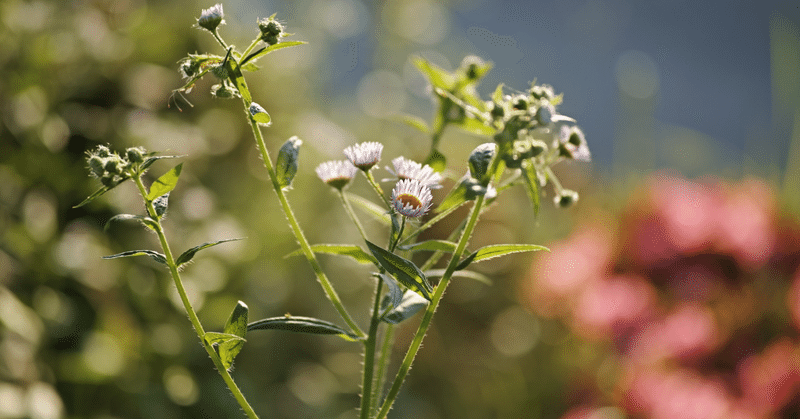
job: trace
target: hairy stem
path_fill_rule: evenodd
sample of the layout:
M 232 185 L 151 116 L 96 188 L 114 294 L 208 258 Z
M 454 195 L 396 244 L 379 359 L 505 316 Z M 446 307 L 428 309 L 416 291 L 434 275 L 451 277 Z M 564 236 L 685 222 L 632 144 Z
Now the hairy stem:
M 223 364 L 216 351 L 211 344 L 206 341 L 204 329 L 189 299 L 181 280 L 175 260 L 169 246 L 160 221 L 158 217 L 152 202 L 146 199 L 147 192 L 141 180 L 141 176 L 136 174 L 133 178 L 141 195 L 145 201 L 148 213 L 155 222 L 156 227 L 156 232 L 158 236 L 172 277 L 182 302 L 196 333 L 219 373 L 235 398 L 248 417 L 252 419 L 258 419 L 257 415 L 244 396 Z
M 343 191 L 339 189 L 339 197 L 340 197 L 344 207 L 349 216 L 356 226 L 360 233 L 362 237 L 366 242 L 367 236 L 364 229 L 352 208 Z
M 383 280 L 381 276 L 377 276 L 378 280 L 376 293 L 374 301 L 372 314 L 368 336 L 365 342 L 364 365 L 362 381 L 362 390 L 360 410 L 360 419 L 369 419 L 370 415 L 372 396 L 373 373 L 375 364 L 375 352 L 378 327 L 380 323 L 380 303 L 383 285 Z
M 242 102 L 263 161 L 268 172 L 275 192 L 280 202 L 285 216 L 295 237 L 326 295 L 340 315 L 354 333 L 361 338 L 366 337 L 365 333 L 359 328 L 347 311 L 338 295 L 322 269 L 300 227 L 283 190 L 280 185 L 262 135 L 257 123 L 250 117 L 249 108 L 250 104 L 243 98 L 248 95 L 242 93 Z M 247 89 L 246 83 L 242 77 L 242 88 Z
M 386 370 L 391 354 L 394 335 L 394 325 L 390 324 L 386 324 L 384 331 L 383 344 L 382 343 L 380 358 L 378 362 L 378 368 L 375 377 L 375 382 L 372 394 L 371 404 L 377 408 L 382 394 L 382 391 L 386 377 Z

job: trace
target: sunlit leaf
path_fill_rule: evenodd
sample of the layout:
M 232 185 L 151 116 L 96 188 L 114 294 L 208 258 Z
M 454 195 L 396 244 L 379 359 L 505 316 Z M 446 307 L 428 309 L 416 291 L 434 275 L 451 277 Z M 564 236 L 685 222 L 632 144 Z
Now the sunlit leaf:
M 171 191 L 176 186 L 182 167 L 182 162 L 157 179 L 151 186 L 146 198 L 148 201 L 152 201 L 161 196 Z
M 400 287 L 396 281 L 390 276 L 385 274 L 377 274 L 384 282 L 387 286 L 389 291 L 387 295 L 392 306 L 393 307 L 398 307 L 402 300 L 404 292 Z
M 221 344 L 226 342 L 235 341 L 242 342 L 245 340 L 241 337 L 236 335 L 224 333 L 214 332 L 205 332 L 205 340 L 210 344 Z
M 193 258 L 198 251 L 223 243 L 234 241 L 242 240 L 242 238 L 235 238 L 231 239 L 227 239 L 204 243 L 200 245 L 191 248 L 183 252 L 176 260 L 176 264 L 179 266 L 188 262 Z
M 166 155 L 164 156 L 153 156 L 147 157 L 144 161 L 140 166 L 140 170 L 144 170 L 150 167 L 154 163 L 159 160 L 164 159 L 168 159 L 181 158 L 186 156 L 184 155 Z
M 392 275 L 403 285 L 412 290 L 417 292 L 430 301 L 430 292 L 432 292 L 432 288 L 424 275 L 416 265 L 412 262 L 388 251 L 368 241 L 366 241 L 368 247 L 380 264 L 388 273 Z
M 266 47 L 260 49 L 252 53 L 242 60 L 240 65 L 244 66 L 247 63 L 252 61 L 253 62 L 270 53 L 280 49 L 302 45 L 308 43 L 303 41 L 283 41 L 276 44 Z
M 356 341 L 360 340 L 358 336 L 332 323 L 322 320 L 314 318 L 287 315 L 287 316 L 268 318 L 250 323 L 247 327 L 247 331 L 260 330 L 282 330 L 300 333 L 304 333 L 324 335 L 334 335 L 339 337 L 348 341 Z
M 421 118 L 415 116 L 409 115 L 404 115 L 400 117 L 402 122 L 411 127 L 416 129 L 421 132 L 426 134 L 430 133 L 430 129 L 425 121 Z
M 532 204 L 534 211 L 534 215 L 538 216 L 540 205 L 539 182 L 535 167 L 530 160 L 522 161 L 521 170 L 524 181 L 525 179 L 526 192 Z
M 452 275 L 453 278 L 458 277 L 466 278 L 475 280 L 486 285 L 492 285 L 493 281 L 488 277 L 484 275 L 477 272 L 472 271 L 460 270 L 455 270 Z M 426 276 L 429 278 L 434 278 L 441 277 L 445 274 L 445 269 L 436 269 L 432 270 L 425 271 Z
M 72 207 L 74 208 L 78 208 L 83 206 L 91 202 L 100 196 L 112 189 L 114 187 L 103 186 L 88 197 L 80 203 Z
M 446 157 L 440 152 L 434 148 L 431 151 L 429 155 L 425 160 L 423 164 L 429 165 L 435 172 L 443 172 L 446 168 Z
M 453 242 L 444 240 L 429 240 L 408 245 L 399 246 L 398 248 L 402 250 L 411 251 L 435 251 L 452 252 L 457 248 L 457 244 Z
M 392 324 L 398 324 L 408 319 L 427 306 L 428 301 L 415 292 L 409 290 L 404 294 L 401 302 L 393 309 L 385 314 L 381 319 L 383 321 Z
M 296 136 L 291 136 L 282 146 L 279 151 L 276 163 L 275 169 L 277 181 L 281 188 L 287 188 L 291 186 L 292 181 L 298 170 L 298 163 L 299 151 L 302 141 Z
M 420 57 L 412 59 L 414 64 L 423 74 L 426 78 L 433 86 L 446 90 L 450 90 L 454 88 L 456 83 L 456 79 L 454 75 L 439 67 Z
M 148 256 L 160 263 L 166 265 L 166 257 L 162 254 L 158 252 L 151 250 L 132 250 L 108 256 L 103 256 L 102 259 L 110 259 L 130 257 L 139 256 Z
M 148 217 L 139 215 L 127 214 L 120 214 L 113 217 L 106 222 L 104 229 L 107 230 L 112 222 L 121 221 L 136 220 L 140 222 L 147 227 L 151 229 L 156 230 L 157 227 L 155 221 Z
M 459 270 L 466 268 L 470 263 L 483 261 L 510 254 L 523 252 L 538 251 L 542 250 L 549 251 L 547 247 L 529 244 L 498 244 L 485 246 L 471 254 L 461 262 L 459 264 L 456 269 Z
M 224 333 L 241 338 L 237 340 L 230 340 L 220 343 L 218 350 L 219 354 L 224 366 L 229 370 L 232 365 L 234 360 L 243 347 L 248 328 L 248 307 L 243 301 L 239 301 L 233 310 L 224 328 Z
M 352 194 L 347 194 L 347 199 L 361 208 L 369 215 L 386 226 L 391 226 L 391 218 L 388 213 L 386 208 L 384 208 L 358 195 Z
M 354 245 L 328 244 L 317 244 L 309 246 L 314 253 L 319 253 L 337 255 L 350 257 L 360 264 L 373 264 L 378 266 L 378 261 L 371 255 L 358 246 Z M 302 249 L 298 249 L 284 256 L 285 257 L 297 256 L 303 254 Z

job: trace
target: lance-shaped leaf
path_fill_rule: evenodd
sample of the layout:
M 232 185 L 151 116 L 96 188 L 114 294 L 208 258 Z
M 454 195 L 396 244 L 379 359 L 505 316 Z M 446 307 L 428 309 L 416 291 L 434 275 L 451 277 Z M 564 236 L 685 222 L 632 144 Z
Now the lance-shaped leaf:
M 157 179 L 151 186 L 146 198 L 148 201 L 152 201 L 161 196 L 173 190 L 177 183 L 182 167 L 182 162 Z
M 408 245 L 403 245 L 398 247 L 399 249 L 407 251 L 433 251 L 452 252 L 457 248 L 457 244 L 453 242 L 444 240 L 429 240 L 426 241 L 415 243 Z
M 214 345 L 222 344 L 226 342 L 234 341 L 238 341 L 242 342 L 245 340 L 241 337 L 236 335 L 224 333 L 214 332 L 206 332 L 205 339 L 209 344 Z
M 120 221 L 135 220 L 139 221 L 145 226 L 155 231 L 157 228 L 156 222 L 150 218 L 145 216 L 130 214 L 120 214 L 115 216 L 114 216 L 107 221 L 104 227 L 105 230 L 108 230 L 112 222 Z
M 461 277 L 475 280 L 484 284 L 490 286 L 494 283 L 490 278 L 484 275 L 477 272 L 472 271 L 460 270 L 455 270 L 452 275 L 453 278 L 457 277 Z M 425 271 L 426 277 L 431 278 L 442 277 L 446 270 L 444 269 L 435 269 L 431 270 Z
M 162 254 L 158 252 L 151 250 L 132 250 L 108 256 L 103 256 L 102 259 L 111 259 L 128 257 L 141 256 L 148 256 L 160 263 L 166 265 L 166 257 Z
M 260 58 L 270 53 L 280 49 L 306 44 L 308 42 L 300 41 L 282 41 L 282 42 L 266 47 L 260 49 L 248 55 L 245 59 L 241 61 L 241 65 L 244 65 L 249 62 L 254 62 Z
M 399 305 L 385 314 L 381 319 L 383 321 L 392 324 L 398 324 L 411 317 L 422 309 L 427 306 L 428 300 L 424 299 L 418 294 L 409 290 L 403 296 L 402 300 Z
M 368 214 L 385 226 L 391 226 L 391 218 L 388 213 L 386 208 L 381 207 L 374 203 L 358 195 L 351 194 L 347 194 L 347 199 L 360 207 Z
M 400 121 L 411 127 L 416 129 L 421 132 L 425 134 L 430 134 L 430 129 L 425 121 L 421 118 L 415 116 L 409 115 L 404 115 L 400 117 Z
M 384 274 L 376 274 L 374 275 L 382 279 L 387 286 L 389 291 L 387 295 L 388 300 L 392 307 L 398 307 L 402 300 L 404 292 L 397 283 L 391 276 Z
M 433 86 L 445 90 L 450 90 L 454 88 L 456 83 L 456 79 L 454 75 L 422 58 L 415 58 L 413 61 L 414 65 L 418 68 Z
M 218 351 L 221 359 L 226 369 L 230 369 L 235 358 L 243 347 L 248 327 L 248 307 L 243 301 L 239 301 L 233 310 L 224 328 L 224 334 L 232 335 L 241 338 L 224 341 L 220 343 L 218 347 Z
M 304 333 L 324 335 L 332 335 L 337 336 L 348 341 L 357 341 L 361 339 L 358 336 L 332 323 L 320 319 L 298 316 L 290 316 L 286 316 L 269 318 L 250 323 L 247 327 L 247 331 L 260 330 L 282 330 L 300 333 Z
M 309 246 L 314 253 L 320 253 L 344 256 L 350 257 L 360 264 L 372 264 L 379 266 L 378 261 L 371 255 L 358 246 L 354 245 L 328 244 L 317 244 Z M 301 255 L 304 253 L 301 248 L 284 256 L 284 258 Z
M 153 156 L 147 157 L 144 161 L 140 166 L 140 171 L 143 171 L 148 168 L 154 163 L 159 160 L 164 159 L 168 159 L 181 158 L 186 156 L 184 155 L 166 155 L 164 156 Z
M 73 207 L 74 208 L 78 208 L 83 206 L 91 202 L 100 196 L 112 189 L 114 186 L 108 187 L 110 186 L 103 186 L 81 202 Z
M 538 179 L 535 166 L 533 164 L 529 159 L 522 162 L 521 169 L 522 175 L 526 185 L 526 192 L 533 206 L 535 216 L 538 216 L 540 205 L 539 180 Z
M 282 146 L 279 151 L 275 168 L 277 180 L 281 188 L 287 188 L 291 185 L 292 181 L 298 170 L 298 159 L 300 146 L 302 145 L 302 141 L 296 136 L 291 136 Z
M 468 186 L 467 179 L 462 178 L 445 197 L 435 210 L 436 213 L 441 213 L 464 204 L 469 201 L 468 194 Z
M 490 259 L 514 253 L 537 251 L 543 250 L 550 251 L 547 247 L 529 244 L 499 244 L 486 246 L 474 252 L 464 259 L 456 268 L 456 270 L 464 269 L 471 263 Z
M 242 240 L 242 238 L 234 238 L 232 239 L 228 239 L 220 240 L 213 242 L 208 242 L 191 248 L 183 252 L 176 260 L 176 265 L 180 266 L 190 261 L 195 255 L 199 251 L 223 243 L 234 241 Z
M 252 96 L 247 86 L 240 67 L 239 65 L 235 65 L 235 59 L 225 59 L 225 69 L 227 70 L 228 78 L 234 85 L 239 92 L 243 100 L 249 105 L 252 101 Z
M 404 286 L 420 294 L 428 300 L 431 300 L 430 293 L 433 289 L 420 269 L 412 262 L 388 251 L 366 240 L 368 247 L 380 264 L 388 273 L 392 275 Z

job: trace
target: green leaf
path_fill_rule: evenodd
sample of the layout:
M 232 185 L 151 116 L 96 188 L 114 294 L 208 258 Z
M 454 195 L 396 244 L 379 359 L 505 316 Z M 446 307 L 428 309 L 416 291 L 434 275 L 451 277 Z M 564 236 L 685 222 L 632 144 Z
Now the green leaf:
M 164 156 L 153 156 L 147 157 L 144 161 L 140 166 L 140 172 L 142 172 L 148 168 L 154 163 L 159 160 L 164 159 L 168 159 L 181 158 L 186 156 L 184 155 L 166 155 Z
M 132 250 L 108 256 L 103 256 L 102 259 L 111 259 L 128 257 L 141 256 L 149 256 L 156 261 L 162 264 L 167 265 L 166 258 L 163 254 L 152 250 Z
M 430 133 L 430 129 L 425 121 L 421 118 L 415 116 L 409 115 L 404 115 L 400 117 L 401 121 L 407 125 L 418 130 L 423 133 L 428 134 Z
M 467 115 L 463 120 L 456 122 L 450 122 L 454 125 L 464 130 L 473 134 L 484 136 L 494 136 L 497 132 L 495 128 L 485 124 L 484 122 L 477 118 L 467 113 Z
M 78 208 L 83 206 L 89 203 L 105 193 L 112 189 L 114 187 L 103 186 L 88 197 L 80 203 L 72 207 L 74 208 Z
M 347 199 L 360 207 L 369 215 L 386 226 L 391 226 L 391 218 L 386 209 L 358 195 L 351 194 L 347 194 Z
M 157 227 L 155 221 L 148 217 L 143 216 L 139 215 L 127 214 L 120 214 L 113 217 L 107 221 L 104 227 L 104 231 L 109 229 L 111 222 L 133 220 L 137 220 L 147 227 L 155 231 Z
M 504 83 L 499 83 L 492 95 L 492 101 L 497 104 L 501 104 L 503 101 L 503 91 Z
M 260 105 L 253 101 L 250 105 L 249 110 L 252 120 L 259 124 L 269 125 L 271 121 L 271 118 L 267 111 Z
M 227 239 L 204 243 L 200 245 L 191 248 L 183 252 L 176 260 L 176 265 L 180 266 L 190 261 L 195 255 L 199 251 L 223 243 L 234 241 L 242 240 L 242 238 L 235 238 L 231 239 Z
M 477 272 L 472 271 L 460 270 L 455 270 L 452 275 L 453 278 L 457 277 L 461 277 L 475 280 L 484 284 L 490 286 L 494 283 L 490 278 L 484 275 Z M 441 277 L 445 274 L 445 269 L 437 269 L 433 270 L 429 270 L 425 272 L 426 276 L 433 278 Z
M 456 83 L 456 79 L 454 75 L 420 57 L 418 57 L 412 60 L 415 65 L 423 74 L 426 78 L 433 86 L 446 90 L 450 90 L 454 88 Z
M 376 274 L 376 276 L 380 277 L 384 282 L 387 286 L 389 291 L 387 295 L 389 297 L 389 301 L 392 307 L 398 307 L 402 300 L 404 292 L 399 286 L 397 282 L 390 276 L 385 274 Z
M 225 67 L 228 73 L 228 77 L 237 89 L 245 102 L 249 105 L 252 101 L 252 96 L 247 86 L 240 67 L 239 65 L 234 65 L 234 60 L 230 59 L 225 59 Z
M 153 205 L 156 215 L 160 219 L 167 212 L 168 205 L 169 192 L 157 198 L 153 201 Z
M 219 344 L 232 341 L 242 342 L 245 340 L 241 337 L 236 335 L 224 333 L 214 332 L 206 332 L 205 339 L 210 345 Z
M 442 213 L 454 207 L 460 206 L 469 201 L 468 196 L 467 184 L 463 181 L 459 181 L 442 201 L 435 210 L 436 213 Z
M 429 240 L 426 241 L 415 243 L 408 245 L 399 246 L 398 248 L 402 250 L 411 251 L 433 251 L 452 252 L 457 248 L 457 244 L 453 242 L 444 240 Z
M 378 261 L 371 255 L 358 246 L 354 245 L 328 244 L 317 244 L 309 246 L 314 253 L 320 253 L 337 255 L 350 257 L 360 264 L 372 264 L 379 266 Z M 302 249 L 298 249 L 284 256 L 286 258 L 303 254 Z
M 478 262 L 514 253 L 537 251 L 543 250 L 550 251 L 547 247 L 529 244 L 498 244 L 483 247 L 467 257 L 458 265 L 457 270 L 463 269 L 472 262 Z
M 326 335 L 334 335 L 342 338 L 348 341 L 357 341 L 361 339 L 358 336 L 332 323 L 318 319 L 306 317 L 285 315 L 287 316 L 269 318 L 253 322 L 247 325 L 247 331 L 260 330 L 283 330 L 300 333 L 304 333 Z
M 440 152 L 434 148 L 431 151 L 429 155 L 425 160 L 423 165 L 427 164 L 436 172 L 443 172 L 446 168 L 446 157 Z
M 538 216 L 540 205 L 539 182 L 536 169 L 532 162 L 529 160 L 522 161 L 521 169 L 522 175 L 526 185 L 526 192 L 532 204 L 534 211 L 534 215 Z
M 380 264 L 386 271 L 394 276 L 401 284 L 418 293 L 430 301 L 430 292 L 432 292 L 432 288 L 424 275 L 414 263 L 377 246 L 370 242 L 366 241 L 368 247 Z
M 152 184 L 147 196 L 146 199 L 151 202 L 157 198 L 171 191 L 176 186 L 182 167 L 182 162 L 160 177 Z
M 300 146 L 302 145 L 302 141 L 296 136 L 291 136 L 282 146 L 279 151 L 275 168 L 277 180 L 280 187 L 284 189 L 290 187 L 293 179 L 297 172 L 298 168 L 298 159 Z
M 428 300 L 421 297 L 416 293 L 412 291 L 407 291 L 403 296 L 402 301 L 393 309 L 385 314 L 381 319 L 384 322 L 392 324 L 398 324 L 411 317 L 422 309 L 427 306 Z
M 308 43 L 304 41 L 283 41 L 268 47 L 262 48 L 252 53 L 245 58 L 241 63 L 242 66 L 251 61 L 255 62 L 263 56 L 280 49 L 306 44 Z
M 248 307 L 243 301 L 239 301 L 233 310 L 224 328 L 224 333 L 238 337 L 240 338 L 236 340 L 230 340 L 220 343 L 218 350 L 219 354 L 224 366 L 229 370 L 232 365 L 234 360 L 243 347 L 248 328 Z

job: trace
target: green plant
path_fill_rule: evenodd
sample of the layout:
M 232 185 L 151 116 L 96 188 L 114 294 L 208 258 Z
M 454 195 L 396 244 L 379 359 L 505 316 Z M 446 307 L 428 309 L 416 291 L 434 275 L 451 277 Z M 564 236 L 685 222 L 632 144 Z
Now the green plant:
M 156 233 L 163 249 L 129 251 L 106 257 L 114 258 L 146 255 L 167 266 L 196 333 L 231 392 L 249 418 L 257 417 L 229 373 L 235 358 L 244 346 L 247 333 L 256 330 L 278 330 L 336 336 L 365 346 L 360 411 L 361 418 L 386 417 L 406 377 L 450 281 L 455 276 L 482 277 L 466 269 L 472 264 L 512 253 L 547 250 L 541 246 L 526 244 L 496 244 L 468 252 L 467 245 L 482 213 L 510 188 L 522 184 L 531 199 L 534 215 L 539 213 L 540 189 L 549 183 L 553 184 L 556 206 L 569 206 L 578 199 L 575 192 L 562 188 L 550 167 L 564 159 L 589 160 L 589 151 L 582 133 L 573 120 L 555 111 L 562 99 L 549 86 L 533 84 L 527 91 L 506 94 L 500 84 L 488 102 L 479 98 L 475 87 L 492 66 L 476 57 L 467 57 L 455 72 L 448 72 L 418 57 L 414 63 L 430 82 L 438 106 L 432 125 L 408 116 L 406 122 L 431 136 L 431 148 L 424 164 L 398 157 L 392 160 L 397 183 L 388 197 L 372 174 L 382 157 L 383 145 L 373 141 L 349 146 L 343 151 L 348 160 L 323 162 L 315 169 L 320 178 L 337 191 L 342 204 L 363 238 L 365 247 L 347 244 L 311 244 L 304 235 L 287 197 L 299 165 L 300 138 L 292 137 L 281 146 L 274 164 L 260 129 L 271 124 L 271 116 L 253 98 L 243 73 L 257 70 L 256 61 L 272 52 L 305 43 L 283 39 L 289 36 L 274 15 L 258 22 L 259 34 L 242 53 L 224 41 L 217 31 L 224 18 L 221 4 L 203 11 L 197 26 L 210 32 L 224 50 L 224 55 L 190 54 L 179 65 L 187 81 L 176 93 L 188 93 L 198 80 L 210 73 L 221 81 L 210 89 L 215 98 L 240 99 L 277 198 L 300 248 L 291 254 L 301 254 L 307 259 L 326 295 L 340 315 L 344 326 L 320 319 L 288 315 L 269 318 L 248 323 L 248 307 L 239 301 L 222 332 L 205 331 L 184 289 L 179 270 L 201 250 L 235 239 L 221 240 L 198 245 L 175 257 L 170 249 L 161 221 L 167 211 L 169 192 L 176 187 L 182 169 L 181 163 L 145 187 L 144 175 L 155 161 L 178 157 L 154 154 L 138 147 L 129 148 L 122 157 L 103 145 L 88 154 L 90 172 L 104 185 L 79 205 L 88 203 L 128 179 L 135 183 L 147 208 L 144 215 L 122 214 L 111 220 L 135 220 Z M 369 326 L 365 331 L 353 320 L 316 258 L 318 252 L 351 258 L 360 263 L 374 265 L 376 285 Z M 443 133 L 449 126 L 490 137 L 494 140 L 476 147 L 468 159 L 468 169 L 425 222 L 419 221 L 433 208 L 431 189 L 439 187 L 448 160 L 439 149 Z M 424 310 L 422 321 L 385 397 L 384 390 L 394 326 Z M 469 202 L 470 213 L 446 239 L 417 241 L 418 235 Z M 384 247 L 370 240 L 350 202 L 357 203 L 386 225 L 389 234 Z M 346 188 L 360 170 L 379 199 L 379 203 L 347 193 Z M 411 261 L 411 253 L 430 252 L 428 259 L 419 266 Z M 432 269 L 444 255 L 450 255 L 445 269 Z M 429 279 L 439 277 L 435 287 Z

